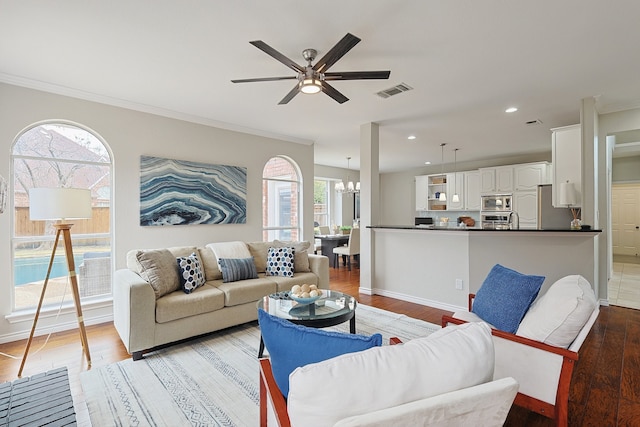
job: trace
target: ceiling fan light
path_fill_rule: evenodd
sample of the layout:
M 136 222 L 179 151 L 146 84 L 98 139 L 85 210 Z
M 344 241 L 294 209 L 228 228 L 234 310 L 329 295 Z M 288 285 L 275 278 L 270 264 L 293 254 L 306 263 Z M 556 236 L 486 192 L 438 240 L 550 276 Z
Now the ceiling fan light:
M 321 91 L 321 85 L 320 80 L 312 78 L 306 78 L 302 81 L 300 90 L 304 93 L 307 94 L 313 94 L 317 93 Z

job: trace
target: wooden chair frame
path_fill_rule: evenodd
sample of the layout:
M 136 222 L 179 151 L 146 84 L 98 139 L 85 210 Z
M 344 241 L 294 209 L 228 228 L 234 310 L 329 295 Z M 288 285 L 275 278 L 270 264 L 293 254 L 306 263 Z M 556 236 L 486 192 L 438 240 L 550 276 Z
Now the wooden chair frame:
M 559 347 L 552 346 L 547 344 L 495 329 L 492 329 L 492 334 L 495 338 L 502 339 L 527 346 L 554 354 L 562 358 L 562 364 L 558 381 L 555 404 L 553 405 L 528 395 L 518 392 L 514 404 L 537 413 L 554 420 L 557 426 L 568 426 L 568 402 L 570 385 L 573 369 L 578 358 L 578 353 Z M 445 315 L 442 318 L 442 327 L 452 324 L 462 324 L 468 322 Z M 468 304 L 470 312 L 476 294 L 469 294 Z M 517 379 L 517 375 L 510 375 Z

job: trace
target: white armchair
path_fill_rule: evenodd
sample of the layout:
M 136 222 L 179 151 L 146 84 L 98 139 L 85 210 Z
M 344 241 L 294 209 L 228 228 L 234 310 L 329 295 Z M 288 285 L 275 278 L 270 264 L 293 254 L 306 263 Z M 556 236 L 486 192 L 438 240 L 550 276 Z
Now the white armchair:
M 560 279 L 531 307 L 523 319 L 516 334 L 492 329 L 495 352 L 494 378 L 513 377 L 519 382 L 520 388 L 514 404 L 535 412 L 554 420 L 557 426 L 568 426 L 568 399 L 573 368 L 578 358 L 578 351 L 589 333 L 599 314 L 599 307 L 588 282 L 580 276 L 574 275 Z M 443 316 L 442 326 L 483 321 L 472 310 L 474 294 L 469 294 L 469 312 L 457 312 L 452 316 Z M 536 333 L 541 340 L 531 339 Z
M 272 373 L 270 359 L 260 359 L 260 426 L 302 426 L 306 427 L 329 426 L 339 427 L 390 426 L 411 427 L 435 425 L 457 427 L 462 425 L 485 426 L 502 426 L 518 390 L 518 382 L 511 377 L 493 381 L 493 345 L 488 327 L 476 324 L 443 329 L 427 337 L 409 341 L 405 344 L 379 347 L 335 357 L 321 362 L 299 367 L 289 375 L 289 393 L 287 401 L 279 389 Z M 399 343 L 398 339 L 392 339 L 392 343 Z

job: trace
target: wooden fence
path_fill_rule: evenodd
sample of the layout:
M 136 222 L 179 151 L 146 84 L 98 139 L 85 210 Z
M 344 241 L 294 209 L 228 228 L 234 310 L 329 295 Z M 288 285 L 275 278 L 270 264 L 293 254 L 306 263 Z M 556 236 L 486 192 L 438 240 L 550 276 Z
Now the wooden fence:
M 72 231 L 74 235 L 81 234 L 86 234 L 109 233 L 110 229 L 110 207 L 94 207 L 92 210 L 92 219 L 83 219 L 69 220 L 69 222 L 74 224 Z M 41 236 L 45 234 L 46 227 L 49 222 L 45 221 L 31 221 L 29 218 L 29 207 L 17 207 L 15 213 L 15 236 L 21 237 L 32 236 Z

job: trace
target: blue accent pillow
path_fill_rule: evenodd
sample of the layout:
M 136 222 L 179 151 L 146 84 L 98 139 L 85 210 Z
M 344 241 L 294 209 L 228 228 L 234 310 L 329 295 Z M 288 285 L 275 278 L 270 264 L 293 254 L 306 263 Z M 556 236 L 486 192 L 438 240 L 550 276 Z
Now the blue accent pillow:
M 259 308 L 258 317 L 262 338 L 269 353 L 274 378 L 280 390 L 286 399 L 289 391 L 289 376 L 296 368 L 329 359 L 343 354 L 361 351 L 382 345 L 382 336 L 378 333 L 368 336 L 328 331 L 294 324 L 286 320 L 270 315 L 263 310 Z
M 205 284 L 205 279 L 200 262 L 196 253 L 195 252 L 186 257 L 178 257 L 177 262 L 179 270 L 179 277 L 181 286 L 184 292 L 188 294 L 197 288 Z
M 270 247 L 268 251 L 266 267 L 266 275 L 271 276 L 293 277 L 294 273 L 294 249 L 290 247 Z
M 491 324 L 500 330 L 512 333 L 516 332 L 521 321 L 538 294 L 544 280 L 545 276 L 525 275 L 496 263 L 491 270 L 478 291 L 473 302 L 472 311 L 485 321 Z
M 223 278 L 223 283 L 233 282 L 241 280 L 252 279 L 258 278 L 257 272 L 253 258 L 220 258 L 218 261 Z

